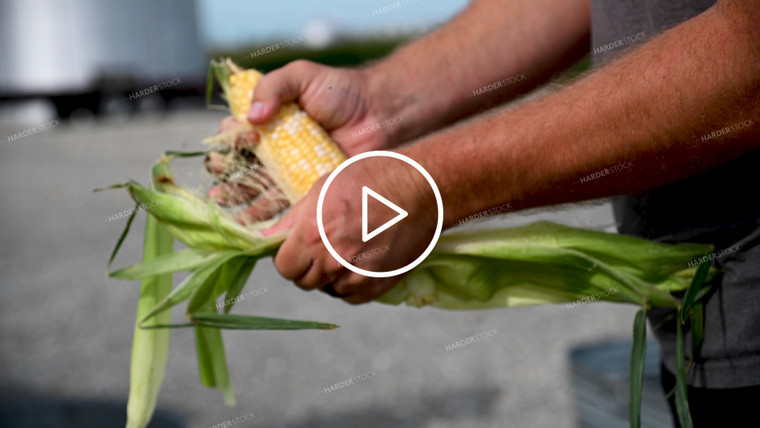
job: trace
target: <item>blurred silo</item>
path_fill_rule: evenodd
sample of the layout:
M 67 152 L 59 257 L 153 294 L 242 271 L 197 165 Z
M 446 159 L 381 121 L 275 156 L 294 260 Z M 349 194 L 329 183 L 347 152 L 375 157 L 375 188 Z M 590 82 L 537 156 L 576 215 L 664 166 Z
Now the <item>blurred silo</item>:
M 75 107 L 92 107 L 108 95 L 123 97 L 128 93 L 157 84 L 169 79 L 178 78 L 184 82 L 162 96 L 190 89 L 197 91 L 202 84 L 205 71 L 205 60 L 198 38 L 195 1 L 170 0 L 0 0 L 0 100 L 41 97 L 51 98 L 58 103 L 71 103 Z

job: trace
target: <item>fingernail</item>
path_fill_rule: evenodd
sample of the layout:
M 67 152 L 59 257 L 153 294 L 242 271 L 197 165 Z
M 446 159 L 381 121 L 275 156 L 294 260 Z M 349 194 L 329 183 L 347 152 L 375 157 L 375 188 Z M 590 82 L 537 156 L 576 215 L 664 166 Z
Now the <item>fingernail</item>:
M 264 103 L 260 102 L 254 102 L 251 106 L 249 110 L 247 118 L 250 120 L 257 120 L 262 118 L 264 113 Z

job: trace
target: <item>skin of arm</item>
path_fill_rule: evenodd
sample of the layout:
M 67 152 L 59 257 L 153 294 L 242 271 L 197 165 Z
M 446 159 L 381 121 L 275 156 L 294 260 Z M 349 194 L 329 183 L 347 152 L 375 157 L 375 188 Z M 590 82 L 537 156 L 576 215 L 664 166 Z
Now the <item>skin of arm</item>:
M 476 0 L 445 26 L 398 50 L 378 63 L 364 68 L 371 104 L 377 121 L 399 116 L 407 119 L 398 126 L 388 129 L 394 141 L 407 141 L 438 129 L 477 112 L 509 100 L 538 86 L 580 59 L 588 52 L 590 23 L 590 0 Z M 474 97 L 473 92 L 487 85 L 496 87 Z
M 519 209 L 592 199 L 647 190 L 691 176 L 739 156 L 760 146 L 760 15 L 760 3 L 748 1 L 721 1 L 704 13 L 672 29 L 609 65 L 552 95 L 509 112 L 492 116 L 469 126 L 458 128 L 410 146 L 402 151 L 428 168 L 443 193 L 446 210 L 445 225 L 452 225 L 458 219 L 505 202 Z M 632 162 L 634 166 L 600 179 L 578 184 L 579 178 L 626 161 Z M 724 136 L 702 141 L 701 136 L 747 120 L 755 124 Z M 460 165 L 477 165 L 463 170 Z
M 552 95 L 512 110 L 442 132 L 397 150 L 421 163 L 433 176 L 443 196 L 446 228 L 455 224 L 457 220 L 506 202 L 518 209 L 599 198 L 649 189 L 691 176 L 759 147 L 760 133 L 760 25 L 760 2 L 748 1 L 720 1 L 704 13 L 673 28 L 616 61 Z M 319 288 L 329 283 L 351 303 L 368 302 L 391 288 L 399 278 L 377 280 L 341 270 L 320 241 L 314 219 L 316 198 L 321 186 L 317 185 L 273 230 L 294 228 L 274 260 L 278 270 L 304 288 Z M 423 183 L 388 166 L 378 165 L 388 172 L 381 177 L 359 174 L 354 178 L 371 187 L 398 188 L 407 194 L 402 199 L 410 209 L 410 216 L 426 217 L 430 208 L 420 196 Z M 362 211 L 358 200 L 346 200 L 339 204 L 325 204 L 326 229 L 358 221 Z M 388 256 L 402 260 L 419 253 L 418 242 L 431 232 L 422 224 L 416 236 L 397 237 Z M 579 178 L 624 161 L 632 161 L 634 166 L 598 180 L 577 184 Z M 749 119 L 753 125 L 705 142 L 699 137 Z M 359 243 L 350 248 L 355 252 L 369 249 Z M 368 269 L 380 261 L 368 260 Z
M 588 51 L 590 0 L 520 0 L 476 0 L 445 26 L 401 48 L 382 60 L 358 69 L 338 69 L 300 60 L 266 74 L 255 91 L 248 119 L 251 123 L 261 124 L 272 118 L 282 102 L 295 100 L 330 133 L 346 154 L 352 155 L 371 150 L 391 148 L 435 130 L 466 116 L 508 100 L 535 87 L 578 60 Z M 356 136 L 357 131 L 400 116 L 404 120 L 379 132 Z M 473 96 L 473 91 L 486 85 L 501 86 L 482 95 Z M 511 83 L 501 83 L 512 78 Z

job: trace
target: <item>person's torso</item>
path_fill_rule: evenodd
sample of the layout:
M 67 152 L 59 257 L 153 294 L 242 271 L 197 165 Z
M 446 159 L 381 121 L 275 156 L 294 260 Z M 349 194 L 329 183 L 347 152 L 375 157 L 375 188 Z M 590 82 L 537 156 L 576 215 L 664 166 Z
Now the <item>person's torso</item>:
M 639 194 L 615 198 L 613 205 L 620 233 L 671 243 L 694 242 L 714 244 L 716 251 L 728 248 L 741 248 L 715 260 L 714 265 L 726 271 L 720 280 L 720 286 L 705 306 L 705 341 L 701 355 L 709 360 L 693 369 L 690 383 L 696 386 L 723 388 L 760 384 L 760 204 L 756 199 L 755 187 L 760 181 L 760 150 L 755 150 L 738 158 L 686 179 Z M 591 47 L 595 67 L 602 66 L 638 44 L 645 43 L 670 28 L 699 15 L 716 2 L 708 0 L 592 0 L 592 16 Z M 674 366 L 674 325 L 667 324 L 655 332 L 662 344 L 664 363 L 672 370 Z M 652 325 L 658 325 L 668 311 L 652 310 L 649 317 Z M 694 111 L 694 122 L 697 127 L 700 111 Z M 738 123 L 747 117 L 737 117 Z M 683 144 L 695 144 L 692 140 Z

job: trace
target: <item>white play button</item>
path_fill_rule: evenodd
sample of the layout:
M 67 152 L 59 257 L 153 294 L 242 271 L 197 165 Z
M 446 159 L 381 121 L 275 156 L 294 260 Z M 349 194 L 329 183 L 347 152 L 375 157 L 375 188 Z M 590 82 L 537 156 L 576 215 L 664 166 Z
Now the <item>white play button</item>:
M 399 207 L 395 204 L 366 186 L 362 186 L 362 241 L 366 242 L 394 225 L 408 216 L 408 212 Z M 385 223 L 368 234 L 368 196 L 371 196 L 389 208 L 395 211 L 398 215 Z
M 412 159 L 397 152 L 385 151 L 370 151 L 353 156 L 339 165 L 326 179 L 319 194 L 316 210 L 316 220 L 320 236 L 327 250 L 336 261 L 345 268 L 355 273 L 374 278 L 386 278 L 396 276 L 409 271 L 422 262 L 433 250 L 442 231 L 444 214 L 442 198 L 439 190 L 429 173 L 418 163 Z M 357 255 L 356 253 L 341 255 L 333 246 L 328 238 L 323 221 L 323 210 L 326 196 L 331 185 L 345 168 L 372 157 L 389 158 L 397 160 L 407 164 L 416 173 L 422 175 L 429 185 L 435 198 L 435 205 L 428 208 L 437 212 L 437 217 L 434 234 L 424 251 L 416 258 L 405 266 L 393 267 L 389 270 L 378 271 L 368 270 L 355 265 L 347 260 Z M 410 217 L 409 213 L 392 202 L 366 186 L 362 186 L 362 225 L 361 229 L 362 245 L 407 217 L 410 219 L 398 227 L 400 228 L 429 227 L 429 225 L 420 225 L 419 222 L 430 220 L 415 217 L 414 211 Z M 395 212 L 397 216 L 368 233 L 368 208 L 369 200 L 368 196 L 381 203 Z M 359 235 L 358 225 L 353 224 L 350 230 L 342 229 L 342 240 L 348 239 L 357 244 Z M 343 189 L 350 189 L 350 197 L 359 197 L 358 186 L 352 181 L 344 184 Z M 380 170 L 376 172 L 378 180 L 383 178 L 384 171 Z M 378 222 L 389 218 L 384 216 L 378 218 Z M 401 236 L 404 231 L 398 231 Z M 391 242 L 386 242 L 386 248 Z M 349 196 L 343 193 L 342 197 Z M 373 217 L 376 212 L 373 208 Z M 398 241 L 399 246 L 403 245 Z

